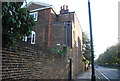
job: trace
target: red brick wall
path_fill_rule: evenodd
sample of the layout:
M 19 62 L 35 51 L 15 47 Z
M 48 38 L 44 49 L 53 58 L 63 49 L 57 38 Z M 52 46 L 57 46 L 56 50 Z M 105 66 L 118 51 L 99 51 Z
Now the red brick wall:
M 74 17 L 74 14 L 73 16 L 74 13 L 69 13 L 71 14 L 67 13 L 69 14 L 59 14 L 58 17 L 58 21 L 73 21 Z
M 0 52 L 2 52 L 2 79 L 67 79 L 68 77 L 68 66 L 67 57 L 59 55 L 60 54 L 54 54 L 49 52 L 45 52 L 35 49 L 34 46 L 31 46 L 27 44 L 28 45 L 24 44 L 22 44 L 26 46 L 24 47 L 25 46 L 21 47 L 20 46 L 18 47 L 13 47 L 10 49 L 5 49 L 5 48 L 1 51 Z M 29 46 L 31 47 L 28 47 Z
M 37 11 L 38 13 L 38 21 L 37 19 L 36 24 L 33 28 L 33 29 L 36 33 L 36 38 L 35 42 L 36 42 L 35 44 L 38 48 L 42 47 L 47 48 L 48 42 L 48 34 L 49 36 L 48 31 L 51 31 L 49 30 L 48 29 L 49 25 L 51 29 L 50 22 L 55 22 L 57 18 L 56 14 L 54 13 L 53 13 L 52 9 L 44 9 L 46 10 Z
M 48 29 L 47 31 L 48 25 L 48 20 L 49 10 L 45 10 L 41 11 L 38 11 L 39 15 L 38 14 L 38 19 L 34 28 L 33 29 L 36 33 L 36 44 L 35 45 L 39 48 L 40 47 L 44 47 L 45 46 L 46 48 L 47 42 L 47 38 L 48 34 L 47 36 Z
M 84 70 L 84 63 L 82 59 L 82 49 L 81 51 L 82 45 L 82 38 L 81 40 L 82 36 L 82 30 L 80 29 L 81 27 L 78 20 L 76 15 L 74 14 L 76 13 L 60 14 L 59 13 L 58 18 L 57 16 L 52 9 L 48 9 L 40 11 L 39 10 L 38 21 L 36 22 L 36 26 L 32 29 L 36 32 L 36 42 L 35 46 L 36 46 L 41 49 L 43 48 L 46 49 L 48 44 L 48 27 L 50 24 L 50 38 L 49 43 L 50 41 L 50 47 L 56 47 L 56 44 L 66 45 L 66 29 L 64 27 L 64 21 L 71 21 L 70 23 L 71 31 L 71 35 L 72 39 L 71 37 L 72 46 L 71 50 L 68 54 L 72 59 L 72 72 L 73 78 L 80 72 Z M 76 32 L 78 32 L 78 36 L 77 36 L 79 41 L 79 47 L 76 47 L 75 42 L 76 37 L 75 37 L 77 35 Z M 74 30 L 75 34 L 75 36 L 74 35 L 73 37 L 73 32 Z
M 57 46 L 57 44 L 61 44 L 61 46 L 66 45 L 66 29 L 64 27 L 64 23 L 57 22 L 52 24 L 51 25 L 51 31 L 50 29 L 51 35 L 50 33 L 51 37 L 50 35 L 51 39 L 50 41 L 51 47 L 52 48 L 53 48 Z

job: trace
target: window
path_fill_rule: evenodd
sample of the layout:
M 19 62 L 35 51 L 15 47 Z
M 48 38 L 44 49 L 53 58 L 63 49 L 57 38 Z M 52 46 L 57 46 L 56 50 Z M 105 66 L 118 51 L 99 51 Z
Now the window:
M 78 47 L 78 32 L 76 31 L 75 39 L 76 41 L 76 47 Z
M 64 24 L 64 28 L 69 27 L 70 27 L 70 21 L 65 21 Z
M 31 44 L 35 44 L 35 33 L 36 32 L 32 31 L 31 38 Z
M 33 31 L 31 31 L 31 34 L 27 37 L 26 35 L 23 39 L 23 41 L 27 42 L 31 44 L 35 44 L 35 39 L 36 33 Z
M 23 39 L 23 41 L 27 42 L 27 37 L 26 35 Z
M 78 47 L 78 38 L 76 41 L 76 47 Z
M 34 21 L 37 21 L 38 13 L 39 12 L 34 12 L 29 14 L 33 17 Z
M 71 47 L 72 43 L 71 38 L 71 31 L 70 27 L 66 26 L 66 45 L 69 47 Z

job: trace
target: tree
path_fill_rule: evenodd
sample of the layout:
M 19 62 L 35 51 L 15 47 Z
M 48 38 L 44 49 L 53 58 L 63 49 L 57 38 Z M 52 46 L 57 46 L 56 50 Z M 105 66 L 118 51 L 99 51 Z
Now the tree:
M 90 41 L 88 37 L 88 33 L 87 35 L 84 31 L 83 34 L 83 55 L 86 59 L 90 61 Z
M 23 3 L 24 2 L 2 2 L 2 43 L 3 47 L 5 46 L 9 46 L 14 44 L 18 42 L 19 40 L 23 39 L 24 36 L 28 36 L 30 33 L 32 29 L 32 25 L 33 27 L 35 24 L 34 20 L 33 20 L 32 16 L 29 15 L 29 10 L 28 12 L 27 8 L 21 8 L 21 7 Z
M 119 53 L 120 48 L 119 47 L 120 45 L 118 43 L 117 45 L 113 45 L 107 49 L 106 50 L 103 54 L 99 55 L 99 57 L 95 62 L 95 63 L 100 65 L 111 64 L 118 64 L 120 60 L 118 55 Z

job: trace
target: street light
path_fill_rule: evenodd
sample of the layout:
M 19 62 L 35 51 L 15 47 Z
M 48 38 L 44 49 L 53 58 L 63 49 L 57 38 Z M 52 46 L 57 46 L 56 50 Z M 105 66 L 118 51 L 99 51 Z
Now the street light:
M 88 7 L 89 19 L 90 32 L 90 40 L 91 52 L 91 61 L 92 69 L 92 73 L 91 77 L 92 81 L 95 81 L 95 77 L 94 64 L 94 55 L 93 42 L 92 31 L 92 27 L 91 14 L 90 4 L 90 0 L 88 0 Z

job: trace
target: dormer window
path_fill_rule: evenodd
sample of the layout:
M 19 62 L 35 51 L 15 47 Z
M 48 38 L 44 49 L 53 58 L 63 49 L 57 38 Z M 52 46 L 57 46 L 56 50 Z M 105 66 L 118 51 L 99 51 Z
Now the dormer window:
M 33 12 L 29 14 L 33 17 L 34 21 L 37 21 L 38 16 L 38 12 Z

